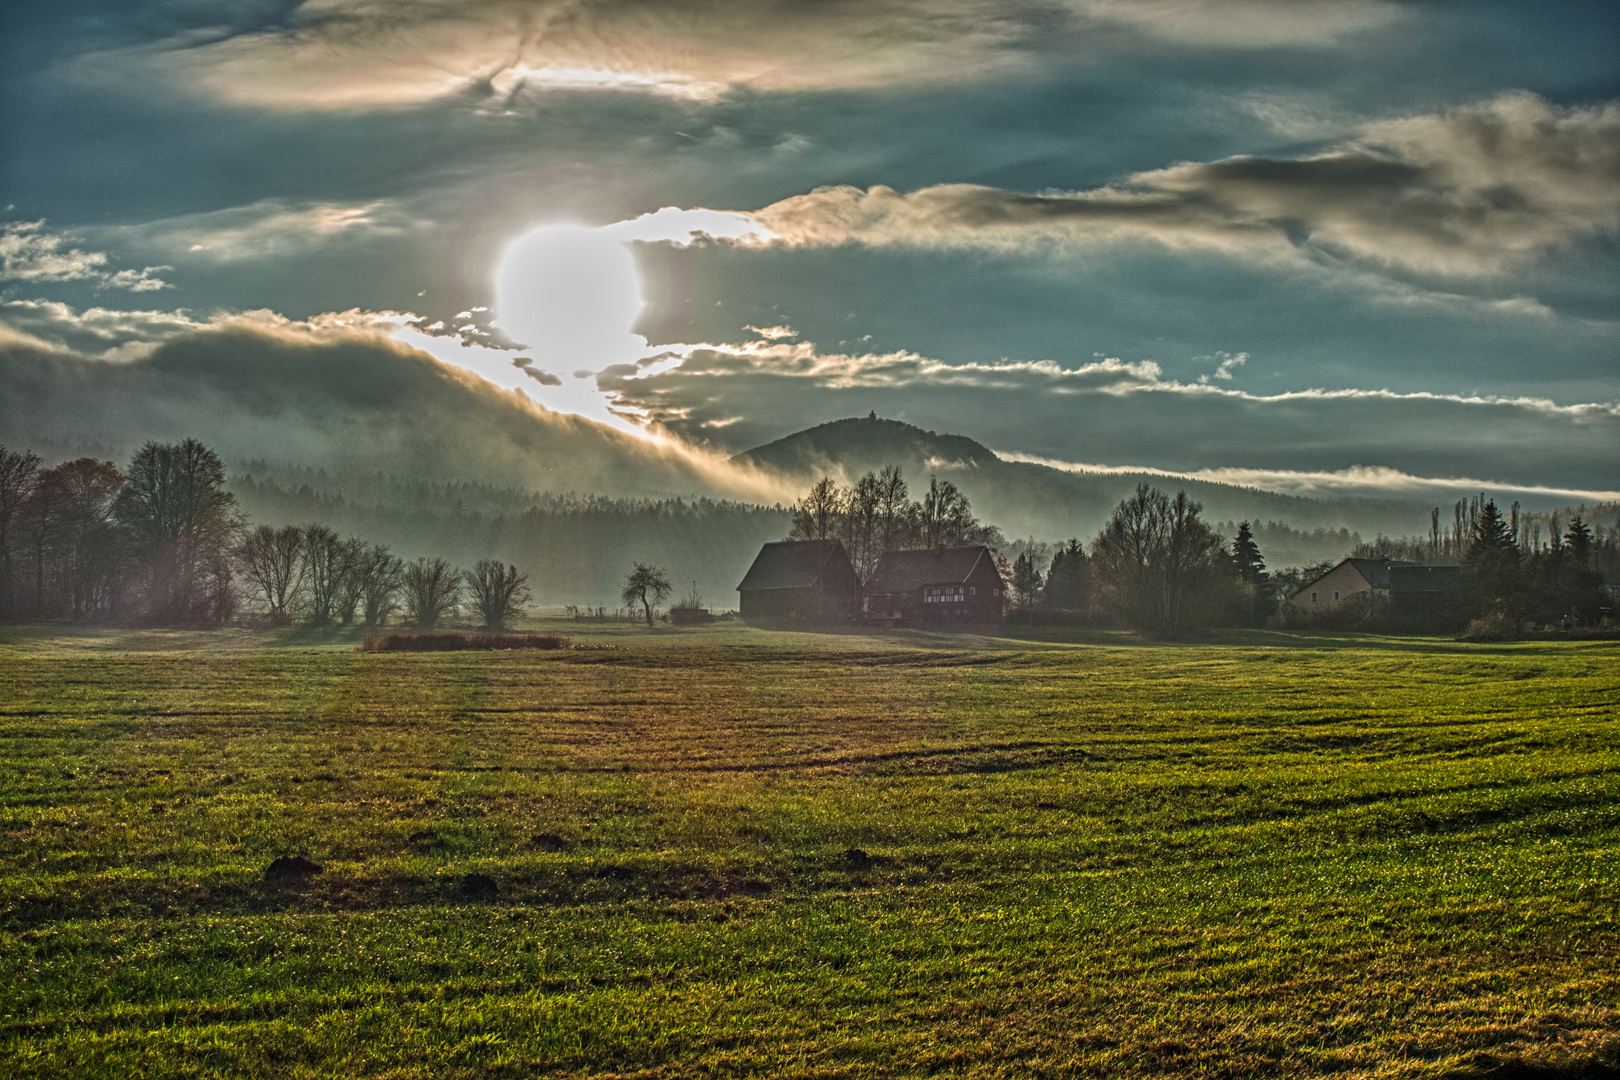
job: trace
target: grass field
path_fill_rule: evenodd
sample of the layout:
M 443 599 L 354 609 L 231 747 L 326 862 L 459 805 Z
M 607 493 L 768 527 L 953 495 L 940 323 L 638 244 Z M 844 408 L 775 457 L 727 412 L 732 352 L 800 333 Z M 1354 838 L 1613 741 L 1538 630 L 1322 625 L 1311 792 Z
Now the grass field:
M 1607 1075 L 1620 1059 L 1620 653 L 1611 642 L 1471 646 L 1432 640 L 1250 634 L 1207 645 L 1159 646 L 1100 635 L 1084 641 L 787 635 L 737 629 L 645 632 L 549 625 L 593 647 L 566 652 L 358 653 L 350 637 L 17 629 L 0 642 L 0 1075 L 35 1076 L 1231 1076 Z M 265 881 L 272 859 L 302 853 L 325 868 L 304 881 Z

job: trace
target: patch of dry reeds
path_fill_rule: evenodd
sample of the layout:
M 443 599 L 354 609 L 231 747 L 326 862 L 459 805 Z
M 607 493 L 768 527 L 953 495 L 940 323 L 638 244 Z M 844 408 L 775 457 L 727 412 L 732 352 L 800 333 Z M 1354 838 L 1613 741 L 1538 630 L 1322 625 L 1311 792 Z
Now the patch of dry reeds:
M 554 650 L 573 648 L 571 640 L 565 636 L 538 634 L 399 633 L 378 636 L 370 635 L 365 638 L 360 649 L 364 652 L 494 650 L 527 649 Z

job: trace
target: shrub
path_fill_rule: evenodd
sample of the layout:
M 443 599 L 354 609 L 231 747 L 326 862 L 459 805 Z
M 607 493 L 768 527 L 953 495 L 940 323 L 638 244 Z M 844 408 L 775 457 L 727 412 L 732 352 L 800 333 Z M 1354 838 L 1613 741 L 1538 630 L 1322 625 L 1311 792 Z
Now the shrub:
M 1518 622 L 1498 610 L 1471 620 L 1464 632 L 1459 636 L 1459 640 L 1475 642 L 1497 642 L 1515 640 L 1520 637 L 1520 628 Z

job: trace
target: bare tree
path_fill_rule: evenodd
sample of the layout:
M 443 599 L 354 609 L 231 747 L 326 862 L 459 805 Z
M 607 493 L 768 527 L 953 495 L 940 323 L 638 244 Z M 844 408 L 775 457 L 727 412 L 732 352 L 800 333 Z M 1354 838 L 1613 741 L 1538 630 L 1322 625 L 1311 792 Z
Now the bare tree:
M 973 516 L 967 497 L 952 483 L 931 477 L 929 490 L 917 510 L 919 539 L 923 548 L 951 548 L 981 541 L 986 531 Z
M 909 491 L 899 465 L 886 465 L 878 475 L 875 490 L 877 501 L 876 507 L 879 554 L 907 546 L 905 538 L 909 503 Z
M 25 517 L 35 519 L 28 524 L 40 541 L 36 550 L 36 606 L 40 612 L 77 619 L 112 607 L 124 562 L 119 533 L 110 512 L 124 484 L 124 476 L 114 463 L 86 457 L 42 471 Z
M 670 595 L 672 586 L 664 572 L 658 567 L 637 562 L 626 580 L 621 593 L 622 601 L 632 609 L 638 605 L 642 605 L 649 628 L 653 627 L 653 609 Z
M 185 621 L 213 617 L 220 608 L 215 590 L 218 569 L 233 546 L 241 524 L 233 496 L 224 489 L 225 470 L 217 454 L 193 438 L 174 444 L 146 443 L 134 456 L 113 512 L 120 524 L 129 530 L 136 555 L 143 565 L 140 585 L 148 618 Z
M 296 526 L 285 526 L 279 529 L 266 525 L 259 525 L 246 535 L 236 550 L 237 563 L 243 575 L 264 605 L 271 620 L 282 624 L 291 618 L 292 606 L 297 602 L 304 584 L 303 531 Z
M 1011 568 L 1012 589 L 1025 613 L 1027 622 L 1032 625 L 1035 602 L 1040 593 L 1044 583 L 1034 555 L 1034 543 L 1032 539 L 1026 550 L 1019 554 Z
M 1125 622 L 1143 628 L 1176 633 L 1216 609 L 1216 594 L 1230 586 L 1236 575 L 1222 540 L 1199 517 L 1201 507 L 1180 491 L 1173 499 L 1146 484 L 1140 484 L 1133 495 L 1118 506 L 1092 546 L 1092 571 L 1109 607 Z
M 843 500 L 843 526 L 840 536 L 858 576 L 863 581 L 869 577 L 883 551 L 880 546 L 882 489 L 881 482 L 875 474 L 868 472 L 859 479 Z
M 361 599 L 362 616 L 366 625 L 372 626 L 382 624 L 398 606 L 400 594 L 403 586 L 403 562 L 391 554 L 385 545 L 374 544 L 367 549 L 361 561 L 359 575 L 362 582 Z
M 302 565 L 306 585 L 304 606 L 310 622 L 318 627 L 332 622 L 336 614 L 344 567 L 344 554 L 342 542 L 333 530 L 321 524 L 310 524 L 303 528 Z
M 838 528 L 844 505 L 844 497 L 831 477 L 823 477 L 812 486 L 810 490 L 794 507 L 792 528 L 789 535 L 791 539 L 818 540 L 833 538 Z
M 514 565 L 505 564 L 498 560 L 484 559 L 476 563 L 473 571 L 466 574 L 466 582 L 471 594 L 471 607 L 480 616 L 484 629 L 499 629 L 509 620 L 519 616 L 524 606 L 534 599 L 527 585 L 527 575 L 520 574 Z
M 346 626 L 352 623 L 363 596 L 365 585 L 364 575 L 368 548 L 366 542 L 358 538 L 350 537 L 340 542 L 338 555 L 339 561 L 339 572 L 334 597 L 334 610 L 341 624 Z
M 407 615 L 416 626 L 423 629 L 433 629 L 441 619 L 454 615 L 461 599 L 461 576 L 442 558 L 418 558 L 404 568 L 401 581 Z

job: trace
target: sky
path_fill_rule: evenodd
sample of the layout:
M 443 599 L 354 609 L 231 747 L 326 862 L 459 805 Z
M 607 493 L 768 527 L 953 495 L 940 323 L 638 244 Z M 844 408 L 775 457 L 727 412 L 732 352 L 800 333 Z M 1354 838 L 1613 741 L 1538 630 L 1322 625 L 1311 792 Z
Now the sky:
M 160 345 L 223 324 L 294 325 L 311 335 L 385 334 L 554 409 L 731 453 L 828 420 L 872 413 L 975 439 L 1019 460 L 1222 475 L 1290 492 L 1400 490 L 1433 478 L 1615 497 L 1620 443 L 1620 9 L 1612 3 L 1395 3 L 1388 0 L 392 0 L 59 0 L 0 12 L 0 350 L 47 347 L 111 365 L 138 365 Z

